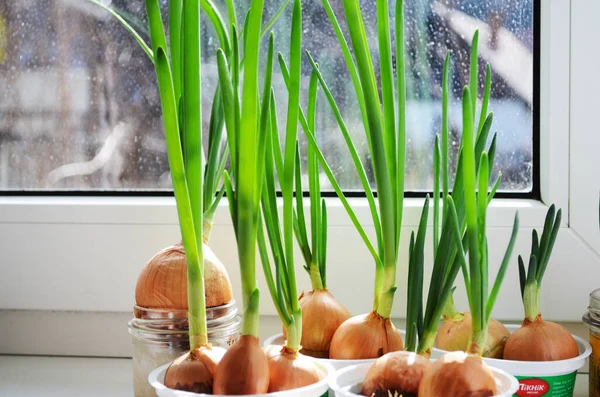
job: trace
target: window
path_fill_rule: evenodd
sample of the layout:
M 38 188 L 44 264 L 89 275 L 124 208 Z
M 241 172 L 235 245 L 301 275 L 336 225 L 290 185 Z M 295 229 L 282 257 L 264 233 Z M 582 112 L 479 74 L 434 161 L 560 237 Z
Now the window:
M 42 2 L 27 0 L 9 0 L 0 5 L 0 104 L 0 190 L 100 191 L 148 191 L 167 190 L 170 186 L 160 107 L 153 66 L 128 32 L 105 12 L 83 0 L 53 0 Z M 452 52 L 451 87 L 451 140 L 454 158 L 461 129 L 459 98 L 462 86 L 467 83 L 470 40 L 475 28 L 480 28 L 480 84 L 483 88 L 485 63 L 490 62 L 493 72 L 491 110 L 495 112 L 493 131 L 498 131 L 498 151 L 495 171 L 504 173 L 500 191 L 530 193 L 534 191 L 534 104 L 534 0 L 458 0 L 452 1 L 406 0 L 407 97 L 407 191 L 432 190 L 432 144 L 441 122 L 441 75 L 446 49 Z M 366 164 L 367 148 L 355 96 L 334 32 L 319 0 L 304 1 L 304 45 L 319 63 L 340 106 Z M 343 188 L 350 190 L 361 188 L 334 118 L 323 98 L 317 124 L 321 145 Z M 203 82 L 204 118 L 207 126 L 216 79 L 215 54 L 218 43 L 207 19 L 203 26 Z M 104 0 L 119 12 L 147 39 L 144 1 Z M 273 28 L 276 36 L 276 49 L 287 55 L 291 12 L 286 12 Z M 369 34 L 373 39 L 371 49 L 376 54 L 376 30 L 375 1 L 364 2 L 364 16 Z M 281 77 L 274 82 L 281 119 L 285 116 L 285 90 Z M 281 0 L 266 0 L 266 13 L 269 18 L 281 4 Z M 341 3 L 333 1 L 334 8 L 343 24 Z M 307 88 L 310 65 L 305 61 L 304 72 Z M 247 5 L 241 1 L 239 18 Z M 162 2 L 166 17 L 167 3 Z

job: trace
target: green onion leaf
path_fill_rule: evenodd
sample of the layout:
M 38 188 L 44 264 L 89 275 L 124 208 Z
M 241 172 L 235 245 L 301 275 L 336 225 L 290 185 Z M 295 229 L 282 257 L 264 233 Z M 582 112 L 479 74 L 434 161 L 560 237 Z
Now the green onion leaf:
M 507 269 L 514 246 L 518 232 L 519 226 L 519 221 L 518 212 L 517 212 L 514 219 L 512 232 L 504 257 L 502 261 L 495 280 L 492 290 L 489 297 L 487 301 L 486 308 L 487 319 L 490 319 L 492 310 L 496 300 Z
M 327 275 L 326 271 L 327 255 L 327 215 L 327 209 L 325 199 L 322 199 L 321 218 L 321 230 L 324 231 L 320 234 L 319 247 L 319 257 L 316 261 L 319 263 L 319 267 L 323 288 L 327 289 Z
M 350 133 L 332 94 L 312 56 L 307 52 L 307 56 L 319 81 L 336 119 L 342 133 L 345 142 L 349 151 L 360 180 L 368 202 L 376 233 L 378 246 L 381 246 L 382 242 L 381 225 L 374 196 L 370 186 L 366 172 L 356 148 L 351 138 Z M 284 81 L 285 79 L 285 73 L 284 71 Z
M 520 254 L 518 257 L 519 273 L 519 277 L 521 294 L 522 300 L 524 296 L 524 291 L 527 277 L 525 269 L 523 260 Z
M 470 71 L 469 88 L 471 95 L 471 116 L 475 118 L 478 87 L 478 48 L 479 30 L 477 29 L 474 34 L 472 40 L 471 50 L 470 57 Z
M 117 12 L 111 8 L 101 2 L 97 0 L 87 0 L 91 3 L 103 9 L 109 13 L 128 31 L 129 31 L 137 42 L 153 63 L 155 62 L 155 58 L 152 49 L 148 46 L 144 40 L 136 30 Z M 166 45 L 162 47 L 166 49 Z
M 224 20 L 215 4 L 210 0 L 201 0 L 200 3 L 202 8 L 210 20 L 214 28 L 216 33 L 219 40 L 219 44 L 226 54 L 230 53 L 231 46 L 230 39 L 228 35 L 228 30 L 225 26 Z
M 173 78 L 174 89 L 176 101 L 179 101 L 182 91 L 181 87 L 182 83 L 182 65 L 181 67 L 182 53 L 181 47 L 182 41 L 182 17 L 183 7 L 182 0 L 171 0 L 168 5 L 169 25 L 169 39 L 171 63 Z
M 407 327 L 405 339 L 405 350 L 408 351 L 413 352 L 417 349 L 418 329 L 416 325 L 418 312 L 418 303 L 415 296 L 418 292 L 419 286 L 422 290 L 422 285 L 418 285 L 416 281 L 417 275 L 419 268 L 416 263 L 415 246 L 415 234 L 413 230 L 410 237 L 409 250 L 408 279 L 407 284 L 407 300 L 406 323 L 415 325 L 412 327 Z
M 449 49 L 446 53 L 443 72 L 442 89 L 442 121 L 441 144 L 441 165 L 443 198 L 445 199 L 449 194 L 449 179 L 448 172 L 449 168 L 448 159 L 448 138 L 449 134 L 448 119 L 448 103 L 449 97 L 448 78 L 450 57 L 450 53 Z M 444 218 L 447 211 L 446 205 L 444 205 L 443 210 Z
M 481 110 L 480 115 L 480 119 L 478 129 L 478 137 L 482 130 L 485 122 L 487 118 L 487 113 L 491 91 L 491 68 L 489 64 L 490 63 L 486 63 L 485 84 Z
M 560 226 L 562 215 L 562 209 L 559 209 L 556 215 L 556 217 L 548 238 L 546 244 L 541 248 L 542 256 L 540 260 L 540 265 L 537 276 L 538 286 L 541 285 L 541 281 L 544 275 L 553 247 L 555 243 L 556 239 Z
M 439 241 L 439 212 L 440 190 L 440 158 L 441 156 L 439 144 L 439 137 L 436 133 L 434 144 L 434 149 L 433 172 L 434 177 L 433 182 L 434 187 L 433 190 L 434 212 L 433 219 L 433 253 L 437 252 L 438 245 Z
M 297 143 L 296 147 L 295 168 L 295 189 L 297 193 L 295 196 L 296 200 L 296 205 L 294 226 L 295 234 L 305 260 L 306 267 L 310 272 L 310 265 L 313 259 L 312 256 L 308 241 L 306 223 L 304 213 L 302 179 L 302 174 L 299 147 Z

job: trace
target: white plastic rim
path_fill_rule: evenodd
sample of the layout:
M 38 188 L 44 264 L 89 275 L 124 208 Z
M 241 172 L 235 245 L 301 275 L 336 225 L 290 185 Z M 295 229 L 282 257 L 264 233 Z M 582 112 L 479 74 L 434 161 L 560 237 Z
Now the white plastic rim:
M 580 355 L 571 359 L 555 361 L 538 362 L 530 361 L 520 361 L 485 358 L 484 359 L 489 366 L 501 369 L 515 376 L 523 377 L 548 376 L 559 376 L 575 372 L 582 368 L 585 364 L 587 357 L 591 354 L 592 350 L 591 345 L 585 340 L 572 334 L 578 346 Z M 438 358 L 448 352 L 435 348 L 432 351 L 432 358 Z M 520 328 L 520 325 L 509 325 L 503 324 L 511 333 Z
M 236 397 L 319 397 L 328 392 L 330 380 L 335 375 L 335 370 L 330 364 L 319 362 L 315 362 L 324 375 L 322 380 L 314 384 L 304 387 L 287 391 L 264 394 L 246 395 Z M 151 372 L 148 378 L 150 384 L 155 390 L 158 397 L 204 397 L 213 396 L 202 393 L 196 393 L 176 390 L 168 388 L 164 385 L 164 377 L 167 369 L 171 363 L 167 363 Z
M 376 359 L 345 360 L 332 359 L 316 358 L 312 358 L 319 362 L 325 363 L 332 366 L 336 370 L 337 370 L 351 366 L 363 364 L 368 363 L 373 363 Z M 285 343 L 285 339 L 282 333 L 267 338 L 263 344 L 263 348 L 272 345 L 282 345 Z M 405 335 L 405 330 L 400 330 L 404 341 Z
M 350 366 L 340 370 L 330 379 L 330 387 L 333 392 L 335 397 L 353 397 L 362 396 L 360 393 L 360 386 L 372 364 L 362 364 L 360 365 Z M 498 393 L 495 397 L 511 397 L 518 390 L 519 386 L 518 380 L 513 376 L 500 369 L 490 367 L 493 373 L 496 381 Z

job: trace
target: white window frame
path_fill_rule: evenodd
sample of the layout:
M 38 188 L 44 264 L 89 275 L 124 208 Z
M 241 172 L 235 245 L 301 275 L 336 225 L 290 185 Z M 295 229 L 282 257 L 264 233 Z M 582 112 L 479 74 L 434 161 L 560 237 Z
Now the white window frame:
M 600 161 L 596 148 L 600 146 L 600 134 L 593 134 L 597 111 L 587 92 L 600 92 L 600 84 L 587 78 L 595 75 L 594 65 L 599 64 L 599 55 L 586 50 L 582 37 L 600 37 L 600 24 L 593 20 L 600 8 L 595 0 L 553 0 L 541 2 L 541 127 L 540 152 L 542 200 L 498 199 L 491 204 L 488 223 L 491 275 L 497 267 L 509 238 L 515 210 L 520 213 L 520 230 L 512 261 L 494 315 L 501 320 L 518 321 L 522 316 L 515 254 L 528 254 L 532 228 L 541 229 L 548 204 L 555 203 L 563 210 L 563 224 L 545 280 L 541 308 L 546 318 L 563 321 L 579 321 L 587 305 L 587 294 L 600 285 L 600 239 L 598 235 L 598 178 L 591 174 Z M 131 312 L 137 276 L 146 262 L 156 251 L 180 239 L 173 197 L 0 197 L 0 240 L 3 244 L 0 266 L 0 320 L 7 309 L 67 312 L 94 312 L 122 313 Z M 374 262 L 338 200 L 331 197 L 328 201 L 329 219 L 328 281 L 330 290 L 355 314 L 371 310 Z M 228 267 L 238 302 L 240 281 L 234 238 L 226 202 L 217 211 L 211 246 Z M 400 318 L 404 317 L 406 289 L 406 251 L 410 230 L 417 227 L 423 199 L 407 199 L 403 225 L 402 252 L 398 270 L 398 286 L 393 315 Z M 257 277 L 262 290 L 261 315 L 275 315 L 259 266 Z M 364 199 L 351 199 L 359 217 L 368 230 L 372 232 L 370 215 Z M 31 338 L 17 338 L 18 325 L 6 328 L 15 338 L 9 350 L 19 352 L 18 344 L 31 347 Z M 308 279 L 298 265 L 300 289 L 309 287 Z M 460 308 L 467 309 L 466 300 L 458 287 L 457 302 Z M 6 344 L 0 344 L 0 353 L 6 352 Z

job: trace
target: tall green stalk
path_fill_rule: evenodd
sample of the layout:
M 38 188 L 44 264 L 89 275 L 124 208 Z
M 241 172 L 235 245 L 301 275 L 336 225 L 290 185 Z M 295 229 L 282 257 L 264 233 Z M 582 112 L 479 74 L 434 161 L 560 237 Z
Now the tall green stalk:
M 493 114 L 488 112 L 488 107 L 491 89 L 491 70 L 488 64 L 486 70 L 486 79 L 479 120 L 479 125 L 477 131 L 474 130 L 475 166 L 479 167 L 480 158 L 486 146 L 488 147 L 488 174 L 491 175 L 494 162 L 496 134 L 493 138 L 491 144 L 487 146 L 488 139 L 493 119 Z M 449 186 L 449 163 L 448 159 L 449 155 L 448 141 L 449 129 L 448 125 L 449 79 L 449 70 L 450 66 L 448 53 L 447 52 L 444 68 L 442 86 L 442 111 L 441 162 L 443 195 L 447 194 Z M 466 226 L 464 196 L 465 180 L 463 165 L 464 161 L 464 134 L 459 147 L 453 188 L 451 193 L 455 203 L 461 232 L 464 236 L 466 232 Z M 470 66 L 470 85 L 477 91 L 478 33 L 476 32 L 471 45 Z M 464 315 L 458 312 L 454 304 L 453 296 L 451 295 L 447 302 L 443 313 L 445 317 L 460 321 Z M 488 197 L 488 206 L 494 196 L 500 181 L 501 174 L 494 184 Z M 470 100 L 471 110 L 470 118 L 474 120 L 476 100 L 472 96 Z M 457 253 L 456 250 L 449 252 L 454 261 L 458 261 Z
M 181 48 L 194 47 L 194 43 L 199 43 L 195 49 L 183 51 L 184 74 L 182 84 L 185 88 L 184 98 L 184 108 L 195 111 L 193 117 L 179 121 L 172 73 L 168 58 L 166 40 L 158 0 L 147 0 L 146 2 L 154 60 L 163 112 L 168 154 L 183 243 L 186 252 L 188 288 L 188 318 L 191 349 L 207 344 L 206 306 L 204 288 L 202 238 L 202 199 L 203 175 L 201 171 L 202 143 L 201 127 L 199 123 L 201 106 L 200 97 L 199 11 L 197 3 L 192 0 L 183 0 L 183 13 L 188 15 L 185 23 L 189 28 L 183 30 Z M 184 165 L 184 147 L 188 161 Z M 186 138 L 185 145 L 180 141 L 182 135 Z M 183 135 L 180 131 L 181 126 L 187 130 Z
M 312 146 L 308 144 L 307 153 L 310 207 L 311 239 L 309 243 L 303 207 L 301 165 L 298 158 L 296 169 L 296 207 L 294 221 L 294 231 L 305 261 L 304 269 L 308 272 L 313 290 L 327 289 L 326 274 L 327 217 L 327 209 L 325 201 L 321 196 L 319 174 L 320 169 L 316 153 Z M 318 79 L 314 71 L 311 75 L 308 92 L 308 114 L 307 127 L 315 134 Z M 289 71 L 286 75 L 286 81 L 289 81 Z
M 469 304 L 472 318 L 472 328 L 467 353 L 482 355 L 485 344 L 489 319 L 513 249 L 518 229 L 518 214 L 515 215 L 512 235 L 493 287 L 492 292 L 488 297 L 488 253 L 485 220 L 488 202 L 488 195 L 487 190 L 489 178 L 488 167 L 488 156 L 486 152 L 482 153 L 479 160 L 479 169 L 476 168 L 474 127 L 473 123 L 471 94 L 469 88 L 465 87 L 463 91 L 463 132 L 462 143 L 464 186 L 464 198 L 466 218 L 469 266 L 464 278 L 467 279 Z M 459 258 L 463 251 L 459 250 Z
M 269 118 L 267 138 L 267 147 L 264 159 L 265 167 L 265 186 L 263 191 L 261 207 L 276 271 L 275 279 L 273 277 L 262 228 L 259 229 L 258 242 L 264 272 L 271 296 L 286 330 L 286 347 L 294 351 L 299 351 L 302 334 L 302 313 L 299 307 L 294 262 L 294 195 L 301 197 L 302 193 L 297 184 L 300 159 L 297 140 L 297 126 L 299 114 L 301 74 L 301 62 L 302 12 L 300 0 L 294 0 L 292 18 L 288 99 L 288 107 L 284 154 L 282 159 L 276 122 Z M 281 228 L 277 207 L 275 176 L 276 163 L 280 164 L 277 173 L 283 172 L 283 179 L 280 179 L 283 199 L 283 226 Z M 272 39 L 271 39 L 268 56 L 267 65 L 272 64 Z M 270 82 L 270 75 L 267 83 L 265 82 L 265 93 L 268 88 L 266 84 Z
M 228 30 L 220 12 L 211 0 L 169 0 L 169 47 L 162 21 L 158 0 L 146 0 L 152 46 L 148 46 L 136 30 L 117 12 L 96 0 L 87 0 L 107 11 L 126 29 L 130 32 L 155 65 L 164 119 L 168 155 L 188 269 L 188 292 L 191 347 L 206 344 L 205 293 L 204 295 L 202 241 L 208 242 L 214 214 L 222 197 L 227 189 L 237 237 L 239 219 L 244 236 L 238 239 L 244 284 L 244 307 L 248 308 L 244 324 L 245 333 L 257 336 L 258 316 L 258 292 L 254 278 L 254 252 L 262 176 L 261 150 L 264 154 L 264 137 L 252 122 L 259 116 L 255 104 L 258 80 L 258 42 L 265 32 L 261 30 L 263 1 L 253 1 L 252 6 L 259 11 L 250 14 L 245 54 L 250 54 L 249 62 L 240 62 L 235 12 L 232 0 L 226 0 L 230 26 Z M 220 69 L 220 82 L 214 93 L 208 133 L 208 150 L 206 160 L 202 149 L 201 112 L 200 9 L 204 10 L 216 30 L 221 48 L 218 58 Z M 248 77 L 244 82 L 244 103 L 239 99 L 239 77 L 244 66 Z M 235 148 L 231 161 L 234 180 L 225 172 L 230 146 Z M 253 143 L 256 149 L 239 155 L 237 148 L 248 142 Z M 287 6 L 287 0 L 266 26 L 271 26 Z M 228 145 L 221 145 L 223 127 L 226 123 Z M 246 166 L 241 177 L 236 166 L 239 162 Z M 227 66 L 227 59 L 232 59 L 232 67 Z
M 215 196 L 216 186 L 223 173 L 225 152 L 217 162 L 220 146 L 215 144 L 219 140 L 223 122 L 223 109 L 213 103 L 209 136 L 209 168 L 204 168 L 204 154 L 202 146 L 201 113 L 200 2 L 192 0 L 173 0 L 169 2 L 169 44 L 168 48 L 158 0 L 146 0 L 152 48 L 148 46 L 137 32 L 118 13 L 95 0 L 88 0 L 106 10 L 132 34 L 155 65 L 164 119 L 168 155 L 183 242 L 186 254 L 187 268 L 190 343 L 192 349 L 207 343 L 206 309 L 203 276 L 204 269 L 202 243 L 204 233 L 207 240 L 210 229 L 205 226 L 211 220 L 222 193 Z M 215 7 L 209 2 L 203 1 L 203 6 Z M 220 19 L 216 13 L 215 22 Z M 214 96 L 218 98 L 220 90 Z M 206 177 L 209 183 L 204 183 Z
M 314 149 L 320 163 L 365 243 L 375 259 L 376 267 L 375 288 L 373 310 L 383 318 L 390 318 L 394 294 L 396 290 L 396 269 L 399 247 L 404 189 L 405 131 L 405 113 L 404 50 L 402 1 L 398 1 L 396 16 L 396 68 L 398 72 L 397 90 L 394 90 L 394 81 L 392 61 L 388 2 L 384 0 L 377 0 L 378 43 L 381 56 L 381 85 L 383 89 L 383 102 L 379 97 L 377 77 L 374 67 L 358 0 L 342 0 L 347 24 L 353 28 L 349 30 L 354 60 L 350 54 L 350 50 L 339 28 L 339 24 L 328 0 L 323 0 L 324 7 L 335 29 L 352 77 L 361 110 L 366 119 L 365 129 L 373 166 L 377 191 L 378 210 L 370 201 L 370 208 L 376 230 L 377 244 L 376 250 L 357 220 L 356 216 L 342 192 L 323 156 L 318 150 L 313 130 L 300 120 L 310 145 Z M 347 129 L 333 98 L 314 60 L 309 55 L 309 59 L 333 110 L 352 156 L 355 167 L 361 179 L 365 168 L 358 156 L 354 156 L 355 148 L 351 140 L 345 136 Z M 363 187 L 368 198 L 373 197 L 373 193 L 368 185 L 363 182 Z
M 234 134 L 234 139 L 240 149 L 229 153 L 235 159 L 237 169 L 228 185 L 228 201 L 234 216 L 233 221 L 236 232 L 242 284 L 243 303 L 244 307 L 242 335 L 258 337 L 258 315 L 259 293 L 255 280 L 257 228 L 259 212 L 259 203 L 263 182 L 261 166 L 263 159 L 259 154 L 264 153 L 265 132 L 259 128 L 260 111 L 256 100 L 259 96 L 258 85 L 258 74 L 260 30 L 264 0 L 253 0 L 249 11 L 246 34 L 244 42 L 244 78 L 243 83 L 240 122 L 234 131 L 227 130 L 228 135 Z M 229 75 L 224 52 L 220 51 L 218 57 L 221 84 L 229 84 Z M 224 109 L 235 109 L 234 104 L 224 103 Z

